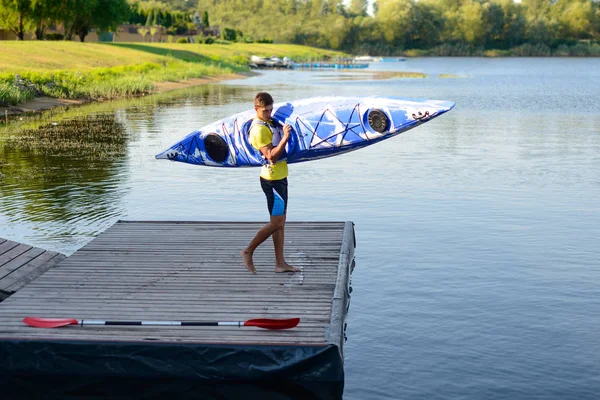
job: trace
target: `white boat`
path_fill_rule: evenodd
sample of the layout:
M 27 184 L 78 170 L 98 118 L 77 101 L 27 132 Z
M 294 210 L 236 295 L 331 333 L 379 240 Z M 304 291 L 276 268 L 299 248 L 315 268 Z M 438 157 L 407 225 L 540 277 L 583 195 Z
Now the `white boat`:
M 276 56 L 268 57 L 262 57 L 254 55 L 251 58 L 249 66 L 255 68 L 293 68 L 293 61 L 286 57 L 283 60 Z
M 357 63 L 374 62 L 379 62 L 383 61 L 383 58 L 379 57 L 367 56 L 358 56 L 353 59 L 353 62 Z

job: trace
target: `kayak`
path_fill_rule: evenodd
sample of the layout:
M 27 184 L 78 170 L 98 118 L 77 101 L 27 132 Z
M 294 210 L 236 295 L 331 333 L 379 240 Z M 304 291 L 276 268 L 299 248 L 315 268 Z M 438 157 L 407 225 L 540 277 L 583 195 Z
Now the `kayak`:
M 394 97 L 332 97 L 309 98 L 274 104 L 272 118 L 275 124 L 291 124 L 292 130 L 281 159 L 285 158 L 288 163 L 304 162 L 339 155 L 371 145 L 398 135 L 429 121 L 451 110 L 456 103 L 450 101 L 409 99 Z M 164 151 L 156 155 L 156 159 L 164 159 L 191 164 L 218 167 L 252 167 L 261 166 L 268 162 L 259 151 L 251 146 L 248 136 L 256 111 L 252 109 L 216 121 L 191 133 Z M 280 138 L 275 135 L 272 142 L 276 145 Z

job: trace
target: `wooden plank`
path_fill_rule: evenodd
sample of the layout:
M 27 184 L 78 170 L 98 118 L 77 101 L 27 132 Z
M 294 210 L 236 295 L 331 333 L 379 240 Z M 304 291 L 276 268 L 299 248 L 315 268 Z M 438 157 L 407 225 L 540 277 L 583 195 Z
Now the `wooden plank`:
M 8 240 L 7 239 L 4 243 L 0 244 L 0 256 L 2 256 L 6 253 L 18 246 L 20 245 L 19 243 Z M 4 264 L 0 261 L 0 266 Z M 13 258 L 14 257 L 9 257 L 9 260 Z
M 31 246 L 0 238 L 0 290 L 2 290 L 2 299 L 4 299 L 24 285 L 34 279 L 53 265 L 52 263 L 46 265 L 46 262 L 54 258 L 59 257 L 55 260 L 63 260 L 65 256 L 56 252 L 49 252 L 45 250 Z
M 4 266 L 3 265 L 11 261 L 17 257 L 18 257 L 32 248 L 32 246 L 30 246 L 23 244 L 18 244 L 18 245 L 5 252 L 1 255 L 0 256 L 0 265 Z
M 9 285 L 3 285 L 3 278 L 19 269 L 25 265 L 32 260 L 39 256 L 45 252 L 45 250 L 37 248 L 30 248 L 29 250 L 17 256 L 4 264 L 5 265 L 0 266 L 0 289 Z
M 7 282 L 6 290 L 10 292 L 15 292 L 31 282 L 47 271 L 67 257 L 62 254 L 54 252 L 46 251 L 38 257 L 34 259 L 19 269 L 17 274 L 14 273 L 9 275 L 1 281 L 2 283 Z

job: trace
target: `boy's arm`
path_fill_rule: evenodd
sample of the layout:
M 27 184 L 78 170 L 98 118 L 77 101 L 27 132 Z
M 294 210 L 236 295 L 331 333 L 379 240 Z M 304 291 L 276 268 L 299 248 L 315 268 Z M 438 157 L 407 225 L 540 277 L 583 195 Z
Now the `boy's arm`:
M 275 146 L 271 143 L 267 145 L 260 148 L 260 150 L 264 157 L 272 164 L 276 163 L 279 159 L 285 148 L 285 146 L 289 138 L 291 127 L 288 123 L 283 127 L 284 134 L 281 140 L 277 146 Z

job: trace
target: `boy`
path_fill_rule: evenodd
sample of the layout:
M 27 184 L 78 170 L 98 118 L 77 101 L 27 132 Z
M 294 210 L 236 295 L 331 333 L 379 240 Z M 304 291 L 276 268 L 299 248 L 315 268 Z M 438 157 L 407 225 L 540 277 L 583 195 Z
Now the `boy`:
M 288 170 L 287 163 L 282 156 L 291 131 L 291 125 L 285 124 L 282 133 L 279 124 L 271 119 L 274 101 L 271 95 L 265 92 L 259 92 L 254 98 L 254 105 L 256 116 L 250 129 L 249 140 L 252 146 L 260 151 L 266 162 L 261 168 L 260 180 L 262 188 L 266 196 L 270 217 L 270 221 L 259 230 L 249 245 L 240 253 L 248 271 L 255 275 L 256 271 L 253 261 L 253 254 L 256 248 L 272 235 L 275 253 L 275 272 L 297 272 L 301 270 L 288 264 L 285 260 L 283 252 L 284 246 L 284 232 L 286 219 L 287 201 L 287 183 Z

